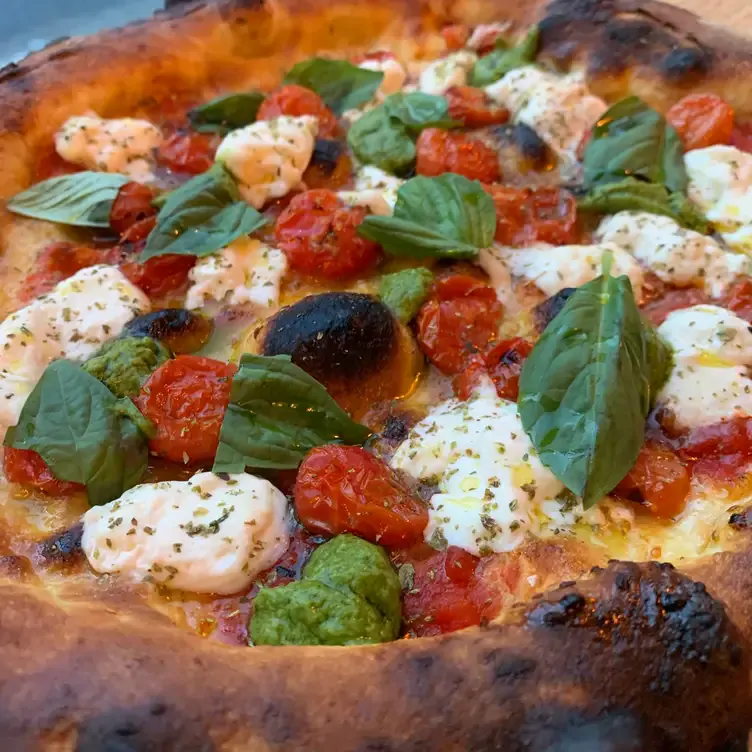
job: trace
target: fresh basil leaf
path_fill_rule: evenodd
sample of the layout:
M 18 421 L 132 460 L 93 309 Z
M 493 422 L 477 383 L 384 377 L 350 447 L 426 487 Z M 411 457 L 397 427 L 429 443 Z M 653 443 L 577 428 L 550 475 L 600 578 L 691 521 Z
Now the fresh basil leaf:
M 295 469 L 312 448 L 333 442 L 360 445 L 369 437 L 369 430 L 351 419 L 337 404 L 322 385 L 297 366 L 285 355 L 267 357 L 247 354 L 242 356 L 238 370 L 233 379 L 229 404 L 221 428 L 219 445 L 213 468 L 214 472 L 242 472 L 246 469 Z
M 670 126 L 662 115 L 648 106 L 635 95 L 616 103 L 604 114 L 592 129 L 592 137 L 586 147 L 583 158 L 584 180 L 589 188 L 630 177 L 653 183 L 662 184 L 671 192 L 686 193 L 688 181 L 683 159 L 683 147 L 677 132 Z
M 418 131 L 430 127 L 448 128 L 461 126 L 459 122 L 451 119 L 449 115 L 448 102 L 444 97 L 417 92 L 410 93 L 398 93 L 390 95 L 385 99 L 383 105 L 390 117 L 397 120 L 410 131 Z
M 490 53 L 478 59 L 470 73 L 469 78 L 470 85 L 480 87 L 492 84 L 514 69 L 534 63 L 540 47 L 540 32 L 538 26 L 533 26 L 520 44 L 511 48 L 507 48 L 504 42 L 497 43 L 496 49 Z
M 210 170 L 193 178 L 177 189 L 169 193 L 157 217 L 156 226 L 149 236 L 140 258 L 142 262 L 154 257 L 166 254 L 193 255 L 200 257 L 206 256 L 228 245 L 241 236 L 250 234 L 268 221 L 265 217 L 242 200 L 232 177 L 222 165 L 215 164 Z
M 379 289 L 379 296 L 384 304 L 390 308 L 401 322 L 407 323 L 415 316 L 428 295 L 433 281 L 433 273 L 424 267 L 406 269 L 390 274 L 384 275 L 381 279 Z
M 224 135 L 229 132 L 246 126 L 256 121 L 258 111 L 265 98 L 264 94 L 260 92 L 242 92 L 219 97 L 193 109 L 189 113 L 189 118 L 192 128 L 199 132 L 217 132 Z
M 579 288 L 545 330 L 525 363 L 521 374 L 519 408 L 521 420 L 541 460 L 569 490 L 582 497 L 585 508 L 592 506 L 615 487 L 633 466 L 644 440 L 645 421 L 652 401 L 670 366 L 670 350 L 641 318 L 628 277 L 601 276 Z
M 136 406 L 125 406 L 98 380 L 70 361 L 58 360 L 49 365 L 24 405 L 17 425 L 9 430 L 5 439 L 5 446 L 36 451 L 42 456 L 57 479 L 86 485 L 90 504 L 95 505 L 111 501 L 139 482 L 148 465 L 148 450 L 145 436 L 127 416 Z
M 335 60 L 317 57 L 297 64 L 288 72 L 284 80 L 284 84 L 296 84 L 312 90 L 320 96 L 330 109 L 340 116 L 346 110 L 356 108 L 372 99 L 375 95 L 383 79 L 383 72 L 369 70 L 356 66 L 345 60 Z
M 435 178 L 417 177 L 407 181 L 399 190 L 393 217 L 368 215 L 358 228 L 358 234 L 381 244 L 386 251 L 394 255 L 422 258 L 431 257 L 468 258 L 492 244 L 496 225 L 496 213 L 493 200 L 483 189 L 480 183 L 452 173 L 448 173 Z
M 711 226 L 695 205 L 679 192 L 671 194 L 664 185 L 644 182 L 629 177 L 621 181 L 595 186 L 586 196 L 578 201 L 578 207 L 581 211 L 605 214 L 613 214 L 623 211 L 639 211 L 668 216 L 683 226 L 707 235 L 711 230 Z
M 10 211 L 20 215 L 65 225 L 87 227 L 109 227 L 109 215 L 112 204 L 120 188 L 129 181 L 128 177 L 119 174 L 86 171 L 52 178 L 35 185 L 9 199 L 5 207 Z
M 392 174 L 401 174 L 410 168 L 416 159 L 416 150 L 414 142 L 403 125 L 390 117 L 386 108 L 382 105 L 362 115 L 351 127 L 348 133 L 348 144 L 357 158 L 361 163 L 374 165 Z

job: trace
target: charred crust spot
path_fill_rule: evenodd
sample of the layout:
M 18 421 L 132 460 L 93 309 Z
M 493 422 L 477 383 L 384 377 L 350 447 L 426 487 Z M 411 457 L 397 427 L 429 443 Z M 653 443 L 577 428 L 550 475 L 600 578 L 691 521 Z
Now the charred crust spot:
M 519 150 L 522 157 L 531 163 L 533 167 L 542 169 L 548 165 L 553 160 L 551 151 L 548 146 L 541 138 L 534 129 L 523 123 L 519 123 L 513 126 L 511 135 L 513 142 Z
M 538 665 L 536 660 L 523 656 L 510 655 L 507 649 L 498 648 L 488 652 L 483 661 L 486 665 L 490 666 L 493 672 L 494 680 L 512 680 L 521 678 L 534 671 Z
M 344 144 L 338 140 L 328 139 L 316 139 L 314 149 L 312 155 L 310 164 L 315 166 L 323 173 L 327 175 L 331 175 L 335 169 L 338 161 L 344 150 Z
M 187 353 L 196 351 L 207 342 L 213 330 L 213 323 L 204 316 L 181 308 L 166 308 L 136 317 L 125 326 L 124 336 L 141 337 L 149 337 L 162 342 L 176 354 Z
M 363 379 L 373 375 L 387 362 L 397 346 L 397 326 L 393 316 L 385 305 L 369 295 L 346 292 L 331 292 L 307 297 L 291 306 L 282 309 L 268 322 L 262 345 L 263 355 L 290 355 L 294 363 L 324 384 L 352 380 L 354 387 Z
M 536 326 L 539 332 L 543 332 L 555 317 L 559 314 L 570 297 L 575 293 L 576 288 L 564 288 L 535 307 L 533 312 Z
M 728 524 L 735 530 L 739 531 L 748 530 L 752 525 L 752 507 L 748 507 L 742 511 L 731 514 Z
M 83 523 L 81 522 L 69 528 L 54 534 L 45 540 L 39 545 L 38 554 L 42 564 L 46 566 L 73 566 L 84 559 L 84 554 L 81 546 L 83 531 Z
M 570 624 L 584 611 L 586 604 L 586 599 L 578 593 L 573 592 L 563 596 L 558 602 L 545 601 L 536 606 L 529 614 L 528 620 L 531 625 L 552 627 Z
M 705 50 L 695 47 L 680 47 L 670 51 L 661 62 L 660 69 L 666 78 L 677 83 L 687 83 L 708 73 L 711 66 L 710 55 Z

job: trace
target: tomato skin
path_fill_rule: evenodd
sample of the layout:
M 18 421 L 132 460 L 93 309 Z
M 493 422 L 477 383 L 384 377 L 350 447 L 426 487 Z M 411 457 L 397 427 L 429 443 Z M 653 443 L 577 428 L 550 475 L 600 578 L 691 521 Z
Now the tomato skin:
M 110 211 L 110 226 L 119 236 L 123 236 L 132 226 L 157 215 L 157 210 L 152 204 L 154 197 L 154 192 L 148 186 L 134 182 L 128 182 L 120 188 Z
M 339 126 L 336 116 L 327 106 L 318 94 L 311 90 L 295 84 L 289 84 L 283 86 L 267 97 L 260 107 L 257 116 L 257 120 L 268 120 L 276 118 L 282 115 L 293 116 L 301 116 L 308 115 L 316 117 L 319 123 L 318 138 L 332 138 L 339 134 Z
M 105 262 L 105 252 L 86 246 L 79 246 L 69 242 L 63 241 L 50 244 L 41 251 L 34 264 L 34 271 L 25 278 L 19 291 L 19 297 L 22 302 L 28 302 L 40 296 L 49 292 L 59 283 L 73 275 L 82 269 Z
M 357 228 L 367 215 L 365 207 L 346 207 L 332 191 L 319 189 L 305 192 L 294 197 L 278 217 L 274 231 L 276 242 L 286 255 L 291 268 L 304 273 L 329 279 L 342 279 L 362 273 L 376 264 L 381 256 L 380 245 L 356 235 Z
M 719 96 L 712 94 L 693 94 L 685 97 L 668 110 L 666 120 L 677 130 L 686 151 L 718 145 L 726 145 L 730 143 L 734 124 L 734 112 L 731 106 Z
M 488 375 L 494 384 L 498 396 L 509 401 L 517 401 L 519 394 L 519 381 L 522 368 L 533 347 L 532 343 L 522 338 L 517 337 L 500 342 L 482 355 L 477 355 L 470 359 L 465 370 L 454 379 L 453 384 L 457 397 L 462 400 L 468 400 L 484 374 Z
M 422 539 L 424 530 L 428 522 L 428 512 L 422 502 L 402 484 L 386 463 L 360 447 L 328 445 L 311 450 L 299 468 L 294 494 L 296 513 L 302 524 L 310 531 L 316 534 L 332 536 L 347 532 L 353 533 L 371 542 L 391 548 L 408 546 Z
M 444 26 L 441 30 L 441 33 L 448 51 L 456 51 L 462 49 L 465 45 L 470 35 L 469 28 L 463 24 L 452 24 Z
M 730 140 L 730 145 L 748 153 L 752 153 L 752 123 L 746 122 L 748 123 L 735 123 Z
M 66 497 L 85 490 L 85 486 L 77 483 L 58 480 L 42 457 L 36 451 L 6 447 L 4 454 L 4 471 L 9 481 L 33 488 L 51 497 Z
M 748 277 L 744 277 L 733 284 L 726 293 L 719 304 L 728 309 L 752 324 L 752 278 Z
M 659 518 L 668 519 L 675 517 L 684 509 L 690 491 L 691 479 L 690 472 L 677 454 L 669 448 L 649 441 L 642 448 L 634 466 L 616 488 L 614 494 L 623 498 L 641 502 L 650 513 Z
M 737 417 L 723 422 L 696 428 L 678 438 L 678 454 L 686 462 L 691 462 L 693 466 L 693 474 L 699 476 L 721 481 L 733 481 L 746 471 L 752 458 L 752 418 L 744 417 Z
M 464 274 L 458 274 L 436 281 L 433 296 L 421 307 L 417 319 L 418 341 L 422 350 L 436 367 L 448 376 L 462 372 L 474 353 L 483 352 L 494 339 L 501 319 L 503 308 L 493 288 L 474 277 Z
M 177 463 L 185 464 L 208 461 L 214 458 L 217 449 L 221 424 L 229 401 L 231 381 L 238 367 L 212 359 L 191 355 L 182 355 L 165 363 L 153 373 L 145 383 L 134 402 L 144 415 L 155 423 L 157 434 L 148 442 L 152 453 Z
M 711 299 L 702 289 L 690 287 L 670 290 L 666 292 L 661 296 L 641 307 L 642 316 L 655 326 L 659 326 L 671 312 L 696 305 L 711 303 Z
M 417 157 L 416 171 L 419 175 L 434 177 L 449 172 L 459 174 L 471 180 L 491 183 L 501 179 L 498 156 L 494 150 L 477 139 L 462 133 L 457 133 L 436 128 L 427 128 L 422 131 L 416 143 Z
M 487 126 L 506 123 L 509 118 L 509 112 L 506 108 L 495 105 L 488 97 L 482 89 L 469 86 L 457 86 L 449 88 L 444 95 L 448 102 L 449 116 L 453 119 L 461 122 L 464 126 L 472 128 L 481 128 Z
M 145 262 L 129 261 L 120 264 L 120 268 L 125 277 L 152 299 L 159 299 L 178 292 L 187 285 L 189 273 L 196 263 L 196 257 L 176 254 L 168 254 L 151 258 Z
M 157 149 L 156 158 L 158 163 L 174 172 L 195 175 L 205 172 L 212 166 L 218 143 L 217 137 L 212 134 L 189 132 L 184 133 L 176 132 L 165 140 Z

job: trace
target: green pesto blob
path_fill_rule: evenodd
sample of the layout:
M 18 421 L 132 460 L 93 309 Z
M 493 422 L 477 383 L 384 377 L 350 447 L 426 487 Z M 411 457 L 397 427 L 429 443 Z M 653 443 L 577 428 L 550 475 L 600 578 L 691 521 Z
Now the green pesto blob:
M 379 289 L 379 295 L 381 299 L 394 313 L 402 323 L 407 323 L 415 316 L 428 295 L 433 279 L 433 275 L 431 271 L 423 267 L 416 267 L 385 275 L 381 279 Z
M 263 589 L 254 599 L 254 612 L 250 625 L 251 641 L 257 645 L 346 645 L 379 643 L 394 640 L 398 636 L 401 620 L 400 584 L 398 576 L 384 550 L 380 547 L 345 533 L 318 547 L 305 567 L 300 581 L 276 588 Z
M 114 340 L 103 347 L 98 354 L 83 364 L 83 369 L 107 386 L 113 394 L 119 397 L 132 397 L 138 394 L 143 383 L 156 369 L 171 357 L 170 351 L 159 342 L 149 337 L 128 337 Z

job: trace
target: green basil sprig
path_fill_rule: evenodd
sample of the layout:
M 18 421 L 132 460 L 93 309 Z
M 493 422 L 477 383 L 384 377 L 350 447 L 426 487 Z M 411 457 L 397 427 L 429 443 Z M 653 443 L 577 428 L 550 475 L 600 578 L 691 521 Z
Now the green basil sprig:
M 355 422 L 342 410 L 319 382 L 291 362 L 289 355 L 261 356 L 244 354 L 233 379 L 229 404 L 221 427 L 219 444 L 213 468 L 214 472 L 238 473 L 249 469 L 295 469 L 311 449 L 328 443 L 339 442 L 356 445 L 362 444 L 370 434 L 367 428 Z
M 346 110 L 356 108 L 372 99 L 381 84 L 384 76 L 383 72 L 364 69 L 344 60 L 335 60 L 315 57 L 297 64 L 285 75 L 284 84 L 296 84 L 312 90 L 320 96 L 330 109 L 340 116 Z
M 533 26 L 520 44 L 508 49 L 502 39 L 497 41 L 495 50 L 479 59 L 475 64 L 469 75 L 469 82 L 472 86 L 481 87 L 492 84 L 514 69 L 534 63 L 540 47 L 540 32 L 538 26 Z
M 256 121 L 258 111 L 265 98 L 264 93 L 251 91 L 232 94 L 216 98 L 191 110 L 188 115 L 192 128 L 199 132 L 216 132 L 224 135 L 234 130 L 250 125 Z
M 651 404 L 667 377 L 671 362 L 670 349 L 641 317 L 627 276 L 615 278 L 606 273 L 578 289 L 548 326 L 524 364 L 520 381 L 519 411 L 522 422 L 541 460 L 569 490 L 582 497 L 585 508 L 592 506 L 617 485 L 633 466 L 643 444 L 646 418 Z
M 483 189 L 480 183 L 452 173 L 433 178 L 419 176 L 409 180 L 399 189 L 393 216 L 367 216 L 358 228 L 358 235 L 379 243 L 391 255 L 421 258 L 441 257 L 458 259 L 474 257 L 480 249 L 492 245 L 496 224 L 496 213 L 493 199 Z
M 138 411 L 129 398 L 118 399 L 98 380 L 70 361 L 58 360 L 49 365 L 24 405 L 17 425 L 9 429 L 4 442 L 5 446 L 36 451 L 42 456 L 57 479 L 86 485 L 90 504 L 94 505 L 107 503 L 138 483 L 148 465 L 148 451 L 146 438 L 129 416 Z
M 121 174 L 85 171 L 44 180 L 8 200 L 6 207 L 9 211 L 20 215 L 65 225 L 85 227 L 109 227 L 109 217 L 112 204 L 122 186 L 131 179 Z
M 401 322 L 408 323 L 418 312 L 422 304 L 428 296 L 433 280 L 433 273 L 425 267 L 415 267 L 384 275 L 381 279 L 379 289 L 379 296 L 384 304 L 390 308 Z
M 222 165 L 216 164 L 206 172 L 193 178 L 177 189 L 169 193 L 157 217 L 156 226 L 149 236 L 140 258 L 142 262 L 154 257 L 169 254 L 192 255 L 200 257 L 207 256 L 228 245 L 239 237 L 249 234 L 265 224 L 269 220 L 242 200 L 234 179 Z
M 374 165 L 390 173 L 401 174 L 410 169 L 416 158 L 415 141 L 421 130 L 429 127 L 450 128 L 459 125 L 449 117 L 447 100 L 443 97 L 416 92 L 407 94 L 399 93 L 388 96 L 383 104 L 365 113 L 353 124 L 348 133 L 348 144 L 361 163 Z

